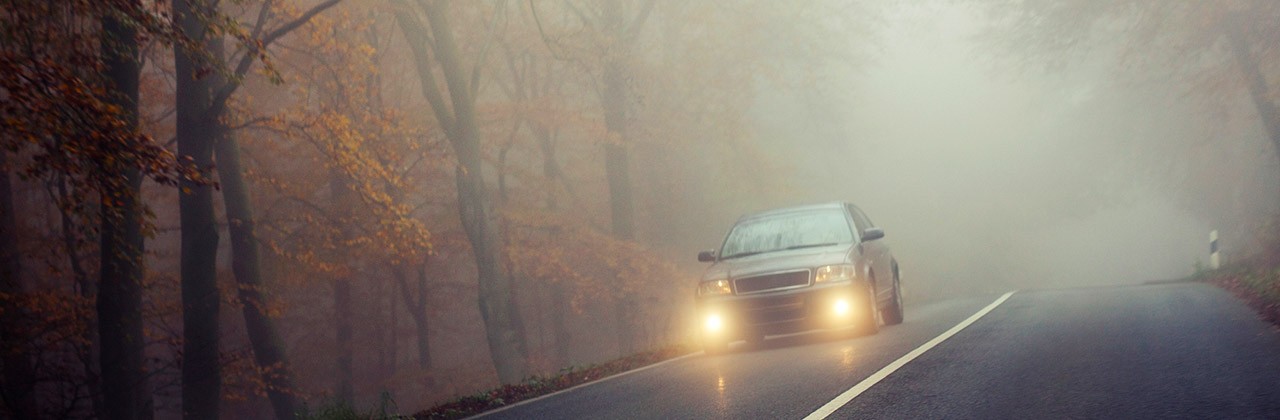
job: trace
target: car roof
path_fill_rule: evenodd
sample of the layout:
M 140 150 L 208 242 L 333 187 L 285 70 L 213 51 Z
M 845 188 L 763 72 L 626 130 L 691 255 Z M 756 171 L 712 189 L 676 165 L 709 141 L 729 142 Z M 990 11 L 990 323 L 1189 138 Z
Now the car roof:
M 773 209 L 743 216 L 739 218 L 739 221 L 788 213 L 832 209 L 842 209 L 851 203 L 843 202 L 829 202 L 825 203 L 797 206 Z

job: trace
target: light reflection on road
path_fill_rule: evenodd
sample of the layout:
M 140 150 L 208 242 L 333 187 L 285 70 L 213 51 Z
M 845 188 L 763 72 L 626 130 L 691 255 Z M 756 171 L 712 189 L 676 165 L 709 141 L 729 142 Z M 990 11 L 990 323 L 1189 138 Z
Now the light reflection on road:
M 854 348 L 851 346 L 846 346 L 841 349 L 841 366 L 847 370 L 852 370 L 856 366 L 855 361 L 854 352 Z
M 717 379 L 717 383 L 716 387 L 717 391 L 716 406 L 716 410 L 722 417 L 727 415 L 729 412 L 729 408 L 728 399 L 726 393 L 726 382 L 722 370 L 717 369 L 716 373 Z

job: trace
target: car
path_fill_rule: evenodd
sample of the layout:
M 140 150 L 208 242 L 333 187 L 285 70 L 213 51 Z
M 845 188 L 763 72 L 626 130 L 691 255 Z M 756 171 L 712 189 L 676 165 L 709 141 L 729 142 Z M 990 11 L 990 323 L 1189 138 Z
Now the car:
M 704 350 L 708 355 L 726 351 L 730 342 L 744 339 L 751 343 L 762 343 L 766 336 L 822 329 L 855 326 L 863 333 L 874 334 L 883 326 L 902 323 L 904 317 L 899 267 L 884 237 L 884 230 L 878 227 L 854 204 L 838 202 L 777 209 L 741 217 L 729 231 L 719 249 L 699 252 L 698 261 L 712 263 L 705 271 L 696 289 L 695 299 Z

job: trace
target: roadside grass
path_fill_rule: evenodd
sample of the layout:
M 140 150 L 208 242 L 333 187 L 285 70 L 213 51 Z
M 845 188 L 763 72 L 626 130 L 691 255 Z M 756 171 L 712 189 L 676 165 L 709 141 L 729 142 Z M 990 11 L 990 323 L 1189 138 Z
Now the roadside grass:
M 1192 278 L 1216 285 L 1230 292 L 1246 302 L 1252 307 L 1259 312 L 1260 316 L 1275 325 L 1280 326 L 1280 263 L 1270 261 L 1262 259 L 1254 259 L 1224 266 L 1217 270 L 1199 272 Z
M 593 365 L 566 368 L 552 375 L 530 377 L 520 384 L 505 385 L 472 395 L 458 398 L 448 401 L 412 415 L 413 419 L 457 419 L 467 417 L 552 393 L 673 358 L 691 353 L 692 349 L 685 345 L 674 345 L 665 348 L 639 353 Z
M 362 411 L 348 404 L 339 401 L 329 400 L 323 402 L 313 410 L 309 407 L 304 405 L 301 410 L 296 413 L 295 419 L 303 420 L 385 420 L 407 418 L 395 413 L 396 405 L 388 392 L 382 392 L 380 402 L 377 407 L 366 411 Z

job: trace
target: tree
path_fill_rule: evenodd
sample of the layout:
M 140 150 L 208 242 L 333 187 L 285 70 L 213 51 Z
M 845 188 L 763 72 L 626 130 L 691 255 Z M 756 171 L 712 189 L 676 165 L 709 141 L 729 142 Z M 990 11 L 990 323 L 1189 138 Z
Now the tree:
M 425 0 L 413 7 L 403 1 L 397 2 L 397 22 L 412 51 L 423 97 L 429 102 L 437 123 L 443 130 L 458 161 L 456 176 L 459 214 L 475 259 L 480 290 L 479 306 L 485 325 L 487 340 L 494 365 L 502 382 L 514 384 L 527 376 L 527 352 L 522 323 L 514 302 L 512 279 L 503 263 L 499 227 L 495 221 L 483 175 L 481 140 L 475 116 L 475 97 L 483 61 L 477 60 L 468 78 L 456 44 L 447 8 L 441 1 Z M 437 67 L 445 79 L 443 89 L 436 80 Z M 450 101 L 446 105 L 445 93 Z
M 220 15 L 214 2 L 203 0 L 176 0 L 174 6 L 174 22 L 191 40 L 193 47 L 175 48 L 178 153 L 187 165 L 201 175 L 201 179 L 183 182 L 179 203 L 181 215 L 184 350 L 183 369 L 183 412 L 189 418 L 218 418 L 221 382 L 219 359 L 219 322 L 220 298 L 216 282 L 217 226 L 213 208 L 213 186 L 211 180 L 214 147 L 219 142 L 227 142 L 228 158 L 235 160 L 234 146 L 224 119 L 228 101 L 255 60 L 265 56 L 265 48 L 277 39 L 338 2 L 334 0 L 321 2 L 294 19 L 269 32 L 264 32 L 265 25 L 272 16 L 272 0 L 261 4 L 253 32 L 234 69 L 229 69 L 230 77 L 224 74 L 224 40 L 212 32 L 211 24 Z M 246 304 L 245 315 L 252 326 L 251 337 L 257 358 L 270 369 L 288 368 L 283 352 L 273 346 L 271 323 L 265 313 L 253 304 Z M 253 250 L 243 248 L 252 242 L 250 229 L 235 229 L 240 238 L 232 242 L 241 249 L 232 253 L 240 257 L 237 280 L 243 288 L 260 287 L 261 281 L 252 277 L 261 270 L 247 266 L 255 263 Z M 294 403 L 287 390 L 272 386 L 269 390 L 278 416 L 292 416 Z M 250 227 L 251 206 L 238 188 L 232 196 L 228 206 L 235 206 L 241 227 Z M 269 383 L 288 386 L 288 373 L 276 372 L 277 378 L 268 378 Z
M 1131 87 L 1144 84 L 1210 114 L 1234 118 L 1213 118 L 1217 127 L 1213 149 L 1251 149 L 1250 134 L 1227 144 L 1234 121 L 1256 119 L 1260 133 L 1273 152 L 1272 159 L 1280 159 L 1280 118 L 1275 91 L 1280 63 L 1280 46 L 1275 41 L 1280 5 L 1268 1 L 1240 0 L 1216 2 L 1154 2 L 1137 0 L 1114 2 L 1015 2 L 985 3 L 991 21 L 989 38 L 1001 50 L 1026 64 L 1043 65 L 1052 71 L 1073 68 L 1086 57 L 1111 59 L 1112 71 Z M 1186 197 L 1186 205 L 1224 224 L 1230 213 L 1245 215 L 1247 202 L 1238 197 L 1259 195 L 1243 190 L 1249 177 L 1243 164 L 1228 157 L 1210 156 L 1194 146 L 1170 144 L 1167 138 L 1140 139 L 1144 152 L 1165 157 L 1158 162 L 1169 162 L 1169 154 L 1181 159 L 1195 159 L 1191 174 L 1183 177 L 1168 176 L 1162 181 Z M 1225 236 L 1245 236 L 1247 221 L 1238 220 L 1236 225 L 1223 226 Z M 1241 119 L 1236 104 L 1250 104 L 1254 113 Z M 1198 188 L 1194 185 L 1208 183 L 1214 187 Z M 1218 195 L 1222 199 L 1206 199 L 1204 195 Z M 1225 182 L 1233 188 L 1219 188 Z
M 244 179 L 239 147 L 232 135 L 220 140 L 215 147 L 215 154 L 220 165 L 219 178 L 223 193 L 232 251 L 232 271 L 237 280 L 237 292 L 240 299 L 247 332 L 254 351 L 255 362 L 263 372 L 266 389 L 277 419 L 293 418 L 298 409 L 292 370 L 281 338 L 274 320 L 269 313 L 257 236 L 257 224 L 247 186 Z
M 6 308 L 10 303 L 10 296 L 16 296 L 24 293 L 21 281 L 22 265 L 18 247 L 17 228 L 11 178 L 12 166 L 9 162 L 7 151 L 0 150 L 0 295 L 5 295 Z M 0 391 L 0 399 L 11 415 L 17 418 L 34 417 L 36 409 L 31 394 L 34 383 L 33 367 L 20 347 L 15 344 L 9 344 L 0 350 L 0 360 L 3 364 L 3 387 Z M 19 324 L 20 318 L 11 310 L 5 310 L 0 315 L 0 338 L 6 343 L 16 343 L 23 340 L 14 334 L 20 330 Z
M 222 187 L 232 251 L 232 265 L 247 331 L 253 350 L 256 364 L 263 373 L 266 389 L 277 419 L 293 418 L 298 408 L 292 370 L 275 322 L 268 312 L 268 300 L 264 290 L 266 285 L 262 275 L 261 260 L 252 201 L 245 181 L 239 146 L 234 133 L 222 126 L 224 122 L 219 114 L 226 111 L 226 102 L 239 87 L 255 58 L 265 57 L 265 50 L 278 39 L 310 21 L 315 16 L 337 4 L 340 0 L 328 0 L 315 5 L 270 31 L 266 25 L 273 17 L 273 1 L 267 0 L 261 5 L 252 32 L 247 34 L 245 46 L 229 79 L 220 81 L 210 107 L 215 113 L 208 118 L 216 118 L 223 135 L 216 140 L 215 153 L 221 168 L 218 172 Z M 221 57 L 215 57 L 215 63 L 223 62 Z
M 604 150 L 604 168 L 608 187 L 611 229 L 614 236 L 623 242 L 636 240 L 633 190 L 629 150 L 635 146 L 629 128 L 633 121 L 634 81 L 633 67 L 640 33 L 654 10 L 655 0 L 625 3 L 621 0 L 605 0 L 589 7 L 566 2 L 566 6 L 593 37 L 588 43 L 592 59 L 576 56 L 563 58 L 584 65 L 593 76 L 594 89 L 602 111 L 606 132 L 602 142 Z M 614 324 L 620 354 L 629 354 L 635 350 L 633 324 L 638 305 L 630 294 L 623 292 L 625 288 L 619 283 L 613 301 Z M 543 35 L 550 48 L 555 48 L 544 31 Z M 537 20 L 537 7 L 531 5 L 531 11 Z M 634 10 L 628 9 L 627 4 L 636 4 Z M 543 30 L 539 19 L 539 30 Z
M 101 270 L 97 303 L 99 332 L 101 339 L 101 365 L 106 417 L 116 419 L 150 418 L 152 414 L 151 391 L 147 384 L 144 354 L 145 339 L 142 320 L 143 264 L 143 215 L 141 197 L 142 174 L 135 160 L 105 160 L 101 163 L 103 172 L 114 175 L 116 182 L 108 182 L 102 191 Z M 103 18 L 102 54 L 107 76 L 106 100 L 120 110 L 118 116 L 126 132 L 138 131 L 138 103 L 140 70 L 138 32 L 126 15 L 120 12 L 108 12 Z M 122 145 L 125 151 L 140 146 L 136 140 Z M 140 1 L 132 1 L 126 6 L 130 9 L 141 9 Z
M 215 115 L 210 115 L 215 75 L 205 75 L 208 67 L 219 68 L 221 62 L 205 62 L 222 59 L 224 45 L 222 39 L 212 34 L 205 21 L 218 15 L 214 4 L 203 0 L 175 0 L 174 5 L 174 24 L 189 37 L 196 48 L 175 48 L 177 141 L 179 158 L 195 172 L 200 174 L 200 179 L 186 180 L 180 184 L 181 244 L 181 265 L 183 321 L 182 398 L 183 416 L 187 419 L 218 419 L 221 390 L 221 372 L 219 358 L 219 316 L 221 300 L 217 286 L 216 265 L 219 236 L 214 211 L 213 193 L 214 185 L 210 182 L 213 168 L 213 146 L 224 134 L 225 129 Z
M 108 418 L 151 418 L 152 412 L 142 317 L 144 229 L 147 215 L 139 196 L 144 177 L 166 184 L 175 180 L 171 155 L 140 132 L 138 116 L 139 40 L 145 37 L 168 43 L 176 38 L 152 10 L 137 1 L 108 2 L 16 2 L 5 9 L 2 63 L 5 129 L 3 138 L 5 153 L 20 152 L 26 164 L 22 175 L 56 185 L 57 194 L 51 192 L 61 215 L 68 253 L 81 295 L 96 301 L 96 318 L 74 313 L 75 303 L 51 308 L 48 303 L 75 299 L 55 292 L 26 292 L 18 278 L 6 275 L 3 284 L 8 302 L 28 302 L 0 316 L 7 346 L 4 361 L 6 403 L 17 417 L 48 415 L 37 411 L 35 394 L 14 393 L 14 386 L 32 386 L 37 378 L 28 357 L 43 361 L 47 358 L 34 347 L 31 355 L 12 360 L 9 352 L 24 345 L 23 339 L 61 341 L 58 336 L 41 337 L 39 330 L 70 334 L 89 343 L 98 342 L 103 398 L 92 397 L 94 414 Z M 78 261 L 75 227 L 98 233 L 99 277 L 95 284 Z M 23 337 L 7 322 L 22 314 L 43 323 L 34 335 Z M 93 350 L 78 344 L 85 379 L 95 380 Z M 7 161 L 4 183 L 7 191 L 18 164 Z M 22 268 L 18 261 L 6 259 L 6 274 L 19 275 Z M 5 195 L 6 216 L 13 216 L 12 195 Z M 20 258 L 15 247 L 5 246 L 5 256 Z M 14 234 L 15 226 L 4 226 L 5 234 Z M 11 381 L 11 375 L 26 376 L 24 381 Z M 72 218 L 84 225 L 71 227 Z M 97 389 L 97 384 L 86 384 L 87 389 Z
M 1280 26 L 1275 23 L 1280 9 L 1273 1 L 1238 0 L 1227 2 L 1205 3 L 1132 1 L 1114 2 L 1098 7 L 1089 3 L 1022 2 L 1013 7 L 992 4 L 993 30 L 1010 32 L 1010 36 L 1003 38 L 1002 45 L 1034 62 L 1047 62 L 1053 66 L 1066 65 L 1062 57 L 1104 49 L 1111 41 L 1099 39 L 1096 30 L 1125 40 L 1122 65 L 1141 68 L 1156 76 L 1176 76 L 1188 81 L 1187 86 L 1195 90 L 1221 85 L 1224 70 L 1235 67 L 1234 87 L 1243 88 L 1257 109 L 1262 125 L 1273 143 L 1280 147 L 1280 119 L 1267 75 L 1275 71 L 1276 59 L 1280 52 L 1271 35 Z M 1222 54 L 1221 45 L 1228 49 L 1229 57 Z

